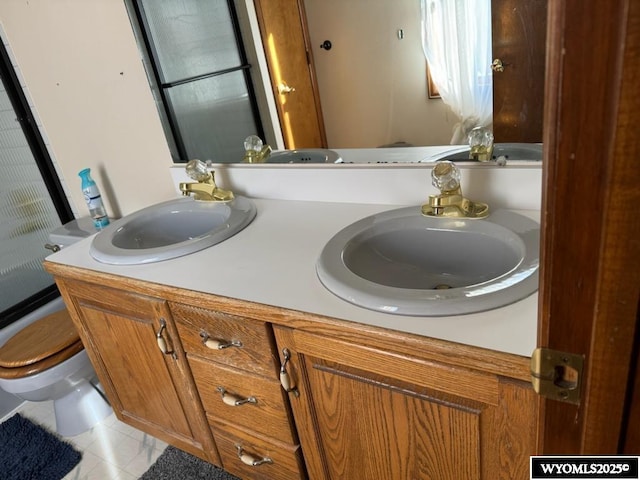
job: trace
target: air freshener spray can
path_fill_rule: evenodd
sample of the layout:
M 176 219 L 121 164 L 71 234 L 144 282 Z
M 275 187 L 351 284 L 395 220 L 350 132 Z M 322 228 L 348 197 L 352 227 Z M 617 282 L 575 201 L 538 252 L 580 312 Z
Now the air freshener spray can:
M 101 229 L 109 224 L 109 220 L 106 211 L 104 207 L 99 189 L 97 185 L 90 175 L 90 169 L 87 168 L 80 171 L 78 175 L 81 177 L 81 186 L 83 194 L 89 210 L 90 215 L 96 228 Z

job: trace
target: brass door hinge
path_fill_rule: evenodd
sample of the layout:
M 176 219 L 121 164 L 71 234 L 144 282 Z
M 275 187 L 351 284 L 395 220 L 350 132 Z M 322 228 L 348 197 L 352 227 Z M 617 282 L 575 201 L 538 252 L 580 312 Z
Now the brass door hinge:
M 580 391 L 584 360 L 584 356 L 554 350 L 542 347 L 534 350 L 531 359 L 531 380 L 534 390 L 539 394 L 547 398 L 574 404 L 580 404 Z

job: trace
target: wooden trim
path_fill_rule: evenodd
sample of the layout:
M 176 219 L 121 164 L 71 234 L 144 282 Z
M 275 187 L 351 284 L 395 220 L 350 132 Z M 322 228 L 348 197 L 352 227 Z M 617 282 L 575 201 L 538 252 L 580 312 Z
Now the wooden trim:
M 496 375 L 459 368 L 455 368 L 438 363 L 420 360 L 398 353 L 387 353 L 355 343 L 341 341 L 311 334 L 295 329 L 293 333 L 296 348 L 314 357 L 327 360 L 334 358 L 340 358 L 341 364 L 358 369 L 364 369 L 382 376 L 387 376 L 416 385 L 493 405 L 498 405 L 498 379 Z M 424 373 L 415 375 L 419 368 Z
M 438 88 L 433 79 L 428 63 L 426 63 L 427 92 L 428 99 L 440 99 L 441 97 Z
M 541 273 L 538 345 L 585 355 L 585 370 L 582 381 L 582 404 L 578 407 L 542 398 L 538 446 L 541 453 L 616 454 L 624 421 L 624 406 L 636 320 L 640 283 L 640 224 L 635 217 L 640 181 L 636 164 L 640 154 L 640 139 L 637 134 L 640 114 L 637 80 L 640 73 L 640 4 L 631 0 L 550 1 L 545 111 Z
M 640 455 L 640 338 L 636 338 L 635 353 L 636 358 L 635 367 L 629 380 L 630 389 L 627 399 L 627 418 L 626 431 L 622 433 L 625 435 L 621 439 L 621 453 L 629 455 L 631 454 Z M 640 319 L 639 317 L 636 329 L 640 329 Z
M 390 330 L 314 314 L 254 303 L 215 295 L 181 289 L 160 284 L 140 281 L 125 277 L 44 261 L 46 271 L 56 276 L 70 278 L 80 281 L 123 289 L 145 295 L 160 297 L 170 301 L 191 304 L 197 304 L 200 308 L 212 310 L 221 310 L 229 314 L 285 326 L 339 340 L 354 342 L 390 352 L 401 350 L 403 354 L 428 361 L 435 361 L 525 381 L 530 381 L 529 358 L 412 334 Z

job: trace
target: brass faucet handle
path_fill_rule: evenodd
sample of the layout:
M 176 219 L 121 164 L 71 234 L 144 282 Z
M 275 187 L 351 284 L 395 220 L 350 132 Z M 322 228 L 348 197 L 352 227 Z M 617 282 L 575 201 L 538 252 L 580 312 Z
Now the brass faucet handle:
M 476 161 L 486 162 L 492 159 L 494 136 L 491 130 L 486 127 L 474 127 L 468 135 L 468 140 L 470 148 L 469 158 Z
M 195 200 L 225 202 L 235 199 L 233 192 L 218 187 L 215 183 L 214 176 L 214 172 L 208 170 L 208 165 L 200 160 L 195 159 L 188 162 L 185 169 L 188 175 L 198 182 L 194 183 L 181 182 L 179 188 L 183 195 L 187 196 L 192 195 Z
M 244 140 L 245 155 L 242 162 L 249 163 L 264 163 L 271 153 L 271 146 L 263 144 L 263 142 L 257 135 L 250 135 Z
M 234 195 L 232 191 L 223 189 L 217 186 L 215 182 L 215 172 L 211 170 L 210 174 L 210 178 L 208 183 L 213 187 L 211 191 L 211 200 L 216 201 L 223 202 L 230 201 L 234 199 Z
M 185 169 L 186 172 L 189 177 L 199 182 L 206 182 L 211 175 L 208 170 L 207 164 L 199 159 L 192 159 L 186 164 Z
M 431 173 L 432 181 L 432 185 L 434 186 L 443 192 L 454 192 L 460 188 L 460 171 L 454 163 L 449 161 L 441 161 L 436 163 Z
M 431 172 L 432 180 L 433 185 L 440 189 L 441 193 L 437 195 L 430 195 L 428 202 L 421 207 L 422 214 L 426 216 L 446 217 L 483 218 L 489 214 L 489 208 L 485 203 L 473 202 L 463 196 L 461 191 L 460 182 L 460 171 L 454 163 L 449 161 L 441 161 L 436 163 Z
M 226 190 L 219 188 L 215 188 L 213 192 L 212 196 L 215 201 L 225 202 L 233 200 L 235 197 L 232 191 Z

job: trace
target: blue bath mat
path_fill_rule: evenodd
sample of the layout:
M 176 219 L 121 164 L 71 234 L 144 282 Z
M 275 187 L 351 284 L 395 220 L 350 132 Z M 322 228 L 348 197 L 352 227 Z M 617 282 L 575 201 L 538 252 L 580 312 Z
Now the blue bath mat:
M 142 475 L 139 480 L 217 480 L 241 480 L 221 469 L 175 447 L 169 446 L 160 456 L 147 472 Z
M 17 414 L 0 424 L 0 477 L 4 480 L 60 480 L 78 464 L 81 458 L 81 453 L 76 450 L 72 446 L 44 428 L 19 414 Z

